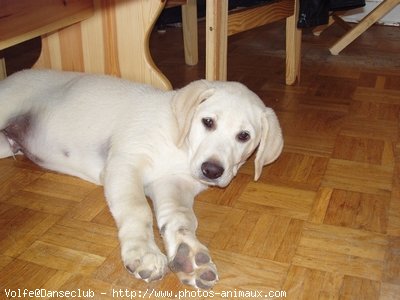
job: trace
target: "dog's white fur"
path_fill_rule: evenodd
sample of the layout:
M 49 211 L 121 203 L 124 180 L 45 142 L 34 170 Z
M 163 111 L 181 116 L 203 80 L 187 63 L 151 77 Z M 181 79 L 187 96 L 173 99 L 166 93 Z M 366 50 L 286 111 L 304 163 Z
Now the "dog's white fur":
M 197 221 L 192 208 L 194 197 L 209 185 L 225 187 L 236 174 L 239 168 L 258 146 L 255 162 L 255 180 L 259 178 L 263 166 L 275 160 L 282 151 L 283 141 L 279 124 L 274 112 L 265 106 L 255 94 L 240 83 L 196 81 L 177 91 L 162 91 L 149 86 L 106 76 L 66 72 L 25 70 L 0 81 L 0 158 L 23 153 L 42 167 L 82 178 L 105 187 L 105 194 L 109 207 L 118 227 L 122 258 L 127 269 L 137 277 L 149 281 L 161 278 L 166 271 L 168 262 L 184 283 L 200 288 L 211 288 L 218 279 L 217 272 L 206 247 L 199 242 L 195 235 Z M 165 242 L 167 257 L 159 250 L 154 241 L 152 227 L 152 214 L 145 195 L 152 199 L 158 224 Z M 249 135 L 249 141 L 240 141 L 238 134 L 244 132 Z M 205 119 L 213 121 L 209 129 L 204 123 Z M 206 161 L 212 165 L 209 170 L 205 165 Z

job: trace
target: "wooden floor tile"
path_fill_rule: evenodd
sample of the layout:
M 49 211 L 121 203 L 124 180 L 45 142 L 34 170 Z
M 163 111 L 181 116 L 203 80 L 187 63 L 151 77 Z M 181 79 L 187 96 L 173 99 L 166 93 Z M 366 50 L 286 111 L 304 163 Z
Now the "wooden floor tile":
M 386 283 L 382 283 L 381 286 L 379 299 L 382 300 L 392 300 L 397 299 L 400 293 L 400 285 L 390 284 Z
M 306 224 L 304 228 L 297 251 L 293 259 L 293 265 L 324 271 L 335 272 L 352 276 L 365 278 L 378 281 L 382 280 L 383 272 L 383 264 L 388 243 L 387 238 L 383 235 L 357 230 L 327 225 Z
M 0 202 L 3 201 L 20 191 L 20 189 L 30 184 L 39 178 L 42 174 L 42 172 L 32 171 L 24 169 L 18 169 L 14 168 L 11 172 L 7 167 L 5 171 L 5 175 L 1 181 L 0 190 Z
M 62 182 L 62 183 L 49 179 L 41 177 L 31 184 L 24 189 L 25 191 L 32 192 L 46 196 L 50 196 L 71 201 L 75 201 L 80 202 L 83 198 L 89 194 L 89 192 L 95 188 L 95 186 L 84 184 L 79 185 L 72 183 L 77 181 L 74 178 L 73 182 Z
M 3 253 L 8 256 L 13 257 L 17 257 L 22 253 L 29 247 L 54 225 L 59 220 L 59 216 L 50 215 L 40 217 L 44 217 L 40 221 L 33 225 L 31 222 L 31 227 L 25 232 L 18 232 L 12 231 L 13 235 L 10 234 L 9 239 L 5 240 L 3 240 L 6 245 L 8 240 L 8 245 L 7 249 Z
M 15 195 L 4 200 L 4 203 L 6 203 L 17 206 L 27 208 L 32 210 L 55 215 L 63 216 L 72 209 L 76 205 L 75 201 L 64 199 L 57 197 L 45 195 L 38 193 L 23 190 L 15 194 Z
M 325 157 L 307 155 L 296 153 L 292 153 L 284 151 L 282 154 L 280 159 L 273 164 L 267 167 L 261 176 L 260 181 L 267 183 L 273 183 L 278 185 L 289 186 L 296 188 L 307 190 L 317 190 L 321 183 L 329 160 Z
M 389 208 L 390 198 L 378 195 L 365 194 L 341 190 L 334 190 L 330 199 L 329 205 L 325 216 L 324 223 L 327 224 L 341 226 L 358 229 L 382 233 L 386 233 L 387 229 L 387 213 Z
M 329 272 L 317 270 L 296 266 L 291 266 L 282 289 L 287 292 L 287 299 L 326 299 L 339 299 L 339 295 L 343 282 L 344 276 L 339 273 Z
M 394 171 L 393 178 L 393 182 L 389 212 L 388 213 L 388 234 L 395 236 L 400 237 L 400 162 L 400 155 L 399 157 L 400 150 L 400 146 L 397 151 L 396 158 L 396 165 Z
M 4 296 L 4 288 L 11 289 L 11 290 L 24 289 L 24 288 L 33 290 L 39 288 L 44 284 L 57 273 L 58 270 L 43 266 L 23 260 L 15 259 L 6 266 L 3 270 L 6 270 L 8 276 L 0 276 L 0 285 L 2 288 L 0 295 Z
M 276 215 L 285 216 L 303 220 L 307 219 L 311 209 L 316 193 L 313 191 L 304 190 L 269 184 L 257 183 L 250 183 L 241 195 L 235 206 L 237 208 L 244 209 L 246 206 L 252 210 L 261 212 L 270 213 Z
M 332 155 L 333 158 L 360 162 L 364 162 L 372 164 L 381 164 L 384 147 L 384 142 L 383 140 L 368 138 L 347 136 L 339 135 L 336 140 L 336 141 Z
M 400 237 L 389 237 L 389 246 L 386 253 L 385 262 L 383 281 L 394 284 L 400 285 Z
M 362 192 L 379 195 L 386 197 L 390 195 L 392 187 L 392 179 L 393 167 L 389 166 L 372 165 L 367 163 L 361 163 L 336 159 L 330 159 L 322 184 L 321 186 L 358 192 Z
M 248 290 L 257 290 L 262 291 L 279 290 L 286 275 L 289 265 L 259 258 L 253 258 L 246 255 L 238 254 L 222 250 L 212 252 L 214 253 L 214 259 L 220 270 L 220 285 L 215 288 L 215 291 L 219 291 L 231 289 L 232 286 L 239 286 L 243 289 Z
M 0 232 L 0 238 L 2 242 L 0 244 L 0 249 L 2 253 L 12 257 L 24 251 L 44 233 L 49 228 L 55 223 L 58 217 L 17 207 L 13 207 L 5 212 L 10 219 L 6 218 L 0 219 L 7 222 L 2 222 Z
M 102 210 L 107 208 L 107 203 L 105 199 L 104 193 L 104 189 L 102 187 L 98 187 L 93 190 L 86 196 L 76 205 L 68 210 L 67 216 L 76 219 L 83 221 L 90 221 L 94 219 Z
M 331 188 L 323 187 L 318 190 L 318 191 L 315 198 L 308 220 L 311 223 L 322 224 L 325 218 L 326 214 L 329 204 L 333 191 L 333 189 Z
M 86 222 L 80 222 L 76 220 L 65 219 L 58 222 L 47 231 L 40 237 L 40 241 L 63 247 L 97 255 L 104 257 L 108 256 L 114 248 L 118 247 L 119 243 L 116 237 L 117 232 L 114 227 L 110 227 Z
M 39 241 L 36 241 L 23 253 L 18 258 L 25 261 L 57 270 L 61 270 L 69 272 L 81 273 L 88 275 L 92 273 L 103 262 L 105 258 L 91 253 L 74 250 L 73 249 Z
M 343 285 L 341 291 L 339 299 L 378 299 L 380 290 L 380 282 L 357 277 L 345 276 L 343 281 Z
M 306 154 L 316 156 L 329 157 L 333 151 L 336 139 L 336 136 L 322 136 L 307 132 L 305 133 L 289 133 L 285 134 L 285 151 L 292 153 Z

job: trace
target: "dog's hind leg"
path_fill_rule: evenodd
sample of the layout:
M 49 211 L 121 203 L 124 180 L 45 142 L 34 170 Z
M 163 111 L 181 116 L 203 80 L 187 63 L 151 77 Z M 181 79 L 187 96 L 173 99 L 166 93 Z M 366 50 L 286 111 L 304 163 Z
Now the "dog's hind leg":
M 20 115 L 23 115 L 30 111 L 32 107 L 32 101 L 29 101 L 32 92 L 32 88 L 26 87 L 26 80 L 23 74 L 19 74 L 17 73 L 5 79 L 0 81 L 0 131 L 4 129 L 7 126 L 10 119 L 14 118 Z

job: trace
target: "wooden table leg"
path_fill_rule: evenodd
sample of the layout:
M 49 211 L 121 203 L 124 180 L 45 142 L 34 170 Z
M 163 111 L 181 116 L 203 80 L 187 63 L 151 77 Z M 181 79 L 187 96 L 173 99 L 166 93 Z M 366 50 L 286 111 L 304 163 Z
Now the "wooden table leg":
M 206 79 L 211 80 L 227 80 L 227 31 L 228 9 L 228 0 L 207 0 L 206 5 Z
M 197 0 L 187 0 L 187 4 L 182 6 L 182 13 L 183 35 L 185 52 L 185 61 L 187 65 L 196 65 L 198 62 L 198 36 L 197 5 Z
M 301 29 L 298 29 L 297 26 L 299 6 L 299 0 L 295 0 L 294 14 L 286 19 L 286 85 L 292 85 L 297 81 L 295 80 L 300 80 L 300 73 L 301 51 L 301 37 L 302 33 Z
M 358 37 L 371 26 L 396 6 L 400 4 L 400 0 L 385 0 L 380 4 L 372 11 L 366 16 L 355 26 L 346 34 L 329 49 L 332 55 L 337 55 L 346 47 Z
M 7 77 L 6 70 L 5 60 L 4 58 L 0 58 L 0 80 L 1 80 Z

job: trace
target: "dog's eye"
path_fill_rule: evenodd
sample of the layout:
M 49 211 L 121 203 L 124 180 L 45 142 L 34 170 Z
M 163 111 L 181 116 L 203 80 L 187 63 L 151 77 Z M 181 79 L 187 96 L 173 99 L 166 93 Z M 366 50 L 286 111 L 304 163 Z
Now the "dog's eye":
M 236 137 L 236 138 L 239 142 L 243 142 L 243 143 L 248 141 L 250 139 L 250 135 L 249 132 L 245 131 L 243 131 L 239 133 Z
M 215 129 L 215 124 L 213 119 L 211 118 L 203 118 L 202 121 L 203 125 L 208 129 L 211 130 Z

